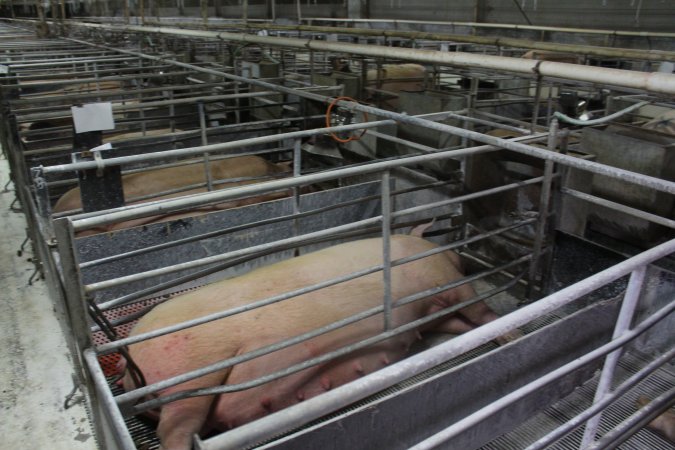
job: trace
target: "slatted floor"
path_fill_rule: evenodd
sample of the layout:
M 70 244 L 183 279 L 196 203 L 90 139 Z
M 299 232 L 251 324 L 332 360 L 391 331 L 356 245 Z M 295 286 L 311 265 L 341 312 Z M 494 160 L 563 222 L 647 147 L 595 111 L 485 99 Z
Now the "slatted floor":
M 593 399 L 598 380 L 597 375 L 568 396 L 541 413 L 536 415 L 516 429 L 484 446 L 481 450 L 521 450 L 580 413 L 592 404 Z M 628 417 L 636 412 L 636 399 L 641 395 L 651 399 L 670 389 L 675 381 L 675 374 L 666 368 L 661 368 L 617 401 L 603 414 L 599 429 L 599 436 L 606 433 Z M 656 433 L 648 429 L 642 429 L 617 448 L 624 450 L 674 450 L 675 446 Z M 645 358 L 631 353 L 623 355 L 615 373 L 615 383 L 619 384 L 635 373 L 650 361 Z M 578 429 L 561 440 L 547 448 L 558 450 L 578 450 L 584 429 Z

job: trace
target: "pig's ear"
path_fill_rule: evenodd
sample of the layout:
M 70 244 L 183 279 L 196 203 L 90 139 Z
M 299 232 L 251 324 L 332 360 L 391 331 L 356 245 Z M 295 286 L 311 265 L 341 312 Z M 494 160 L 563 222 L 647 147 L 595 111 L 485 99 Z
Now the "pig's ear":
M 413 236 L 419 237 L 421 238 L 423 237 L 423 233 L 428 229 L 432 227 L 436 220 L 435 216 L 430 222 L 413 227 L 409 234 Z

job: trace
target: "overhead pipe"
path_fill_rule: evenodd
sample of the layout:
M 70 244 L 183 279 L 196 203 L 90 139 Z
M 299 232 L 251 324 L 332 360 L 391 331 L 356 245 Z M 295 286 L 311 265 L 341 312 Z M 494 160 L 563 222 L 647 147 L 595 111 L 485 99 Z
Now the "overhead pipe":
M 425 40 L 453 41 L 501 47 L 510 47 L 579 54 L 602 57 L 623 58 L 654 61 L 675 61 L 675 52 L 656 50 L 616 48 L 536 41 L 525 39 L 457 34 L 414 31 L 388 30 L 357 28 L 334 27 L 326 26 L 251 24 L 247 24 L 249 28 L 275 30 L 319 32 L 379 37 L 398 37 L 410 39 Z
M 78 22 L 72 24 L 78 26 L 120 32 L 138 32 L 242 42 L 278 47 L 293 48 L 309 51 L 320 51 L 413 61 L 435 65 L 465 67 L 509 72 L 546 77 L 551 77 L 615 87 L 634 89 L 655 93 L 675 95 L 675 74 L 655 72 L 648 73 L 600 67 L 582 66 L 575 64 L 547 61 L 541 61 L 518 58 L 460 52 L 445 52 L 394 47 L 321 41 L 308 39 L 262 36 L 243 33 L 217 32 L 197 30 L 189 30 L 166 27 L 126 26 L 116 26 Z
M 316 21 L 323 22 L 354 23 L 380 23 L 391 24 L 395 26 L 399 24 L 426 25 L 457 26 L 463 26 L 477 28 L 487 28 L 552 32 L 576 33 L 585 34 L 597 34 L 615 36 L 640 37 L 652 38 L 653 37 L 664 37 L 671 38 L 675 37 L 675 33 L 663 32 L 631 31 L 627 31 L 603 29 L 593 29 L 543 26 L 512 24 L 493 23 L 477 22 L 459 22 L 406 20 L 394 19 L 364 19 L 342 18 L 326 18 L 315 17 L 302 19 L 309 24 Z
M 675 61 L 675 52 L 658 50 L 617 48 L 536 41 L 525 39 L 445 33 L 414 31 L 393 30 L 303 25 L 284 25 L 265 23 L 249 23 L 244 25 L 246 28 L 287 31 L 332 33 L 373 37 L 393 37 L 422 40 L 454 41 L 458 42 L 507 47 L 516 47 L 526 49 L 570 53 L 601 57 L 633 59 L 655 61 Z M 211 24 L 208 28 L 213 29 L 228 27 L 236 28 L 243 26 L 235 23 L 228 23 L 224 24 Z M 162 26 L 162 22 L 150 22 L 146 21 L 146 25 L 155 26 Z M 187 23 L 183 22 L 182 27 Z

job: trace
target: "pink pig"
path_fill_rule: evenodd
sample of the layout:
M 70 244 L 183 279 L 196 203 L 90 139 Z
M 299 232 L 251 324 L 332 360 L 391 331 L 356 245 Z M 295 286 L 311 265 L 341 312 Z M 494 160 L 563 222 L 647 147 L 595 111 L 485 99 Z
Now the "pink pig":
M 307 332 L 381 304 L 384 296 L 382 272 L 377 272 L 356 279 L 233 316 L 132 345 L 128 350 L 149 384 Z M 421 330 L 408 332 L 356 352 L 248 390 L 214 396 L 195 397 L 166 404 L 161 408 L 157 432 L 164 450 L 189 450 L 193 434 L 215 429 L 227 430 L 302 401 L 379 369 L 404 357 Z M 142 318 L 130 334 L 135 335 L 256 301 L 363 269 L 382 264 L 382 239 L 374 238 L 341 244 L 254 270 L 242 276 L 220 281 L 160 304 Z M 380 314 L 287 348 L 166 389 L 155 395 L 161 397 L 183 390 L 241 383 L 378 334 L 383 330 L 383 318 Z M 448 283 L 462 277 L 457 254 L 447 251 L 392 268 L 392 296 L 394 300 Z M 475 296 L 472 286 L 466 285 L 393 309 L 391 326 L 396 327 Z M 463 309 L 457 314 L 432 323 L 424 329 L 458 334 L 499 317 L 484 303 L 480 302 Z M 416 236 L 394 235 L 391 239 L 391 253 L 394 260 L 436 248 L 435 244 Z M 130 391 L 134 386 L 128 373 L 124 377 L 124 388 Z M 503 338 L 508 340 L 517 336 L 517 332 Z

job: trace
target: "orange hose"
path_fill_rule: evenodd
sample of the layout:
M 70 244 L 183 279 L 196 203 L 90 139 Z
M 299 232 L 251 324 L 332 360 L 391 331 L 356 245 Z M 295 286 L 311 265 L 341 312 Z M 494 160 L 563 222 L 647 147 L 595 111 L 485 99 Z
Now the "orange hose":
M 334 107 L 339 100 L 349 101 L 357 103 L 357 101 L 349 97 L 342 96 L 334 99 L 329 105 L 327 109 L 325 117 L 326 121 L 326 127 L 329 128 L 332 126 L 331 121 L 331 113 Z M 365 134 L 367 130 L 363 129 L 360 135 L 357 136 L 353 135 L 346 139 L 342 139 L 334 133 L 330 133 L 331 137 L 338 142 L 342 143 L 346 143 L 358 140 Z M 368 122 L 368 116 L 366 112 L 363 112 L 365 121 Z

